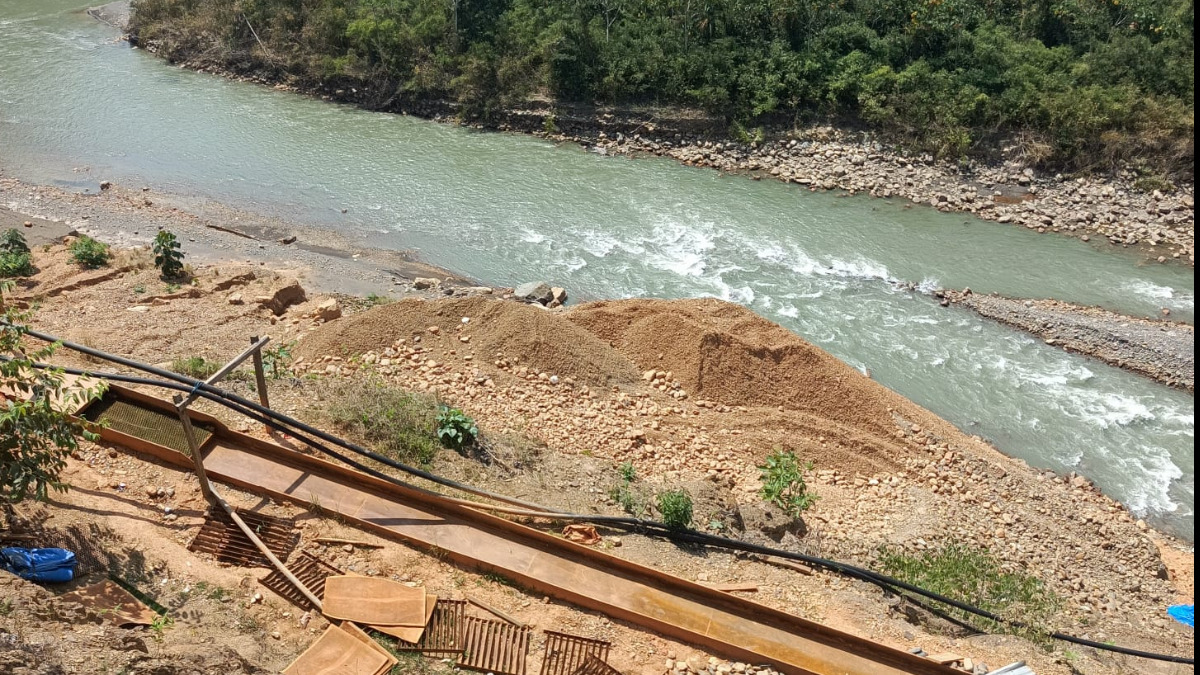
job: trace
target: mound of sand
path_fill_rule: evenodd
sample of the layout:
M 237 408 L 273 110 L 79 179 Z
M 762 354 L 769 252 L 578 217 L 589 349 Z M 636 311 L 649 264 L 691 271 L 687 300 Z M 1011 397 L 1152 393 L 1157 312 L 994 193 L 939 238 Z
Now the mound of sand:
M 887 408 L 913 405 L 799 336 L 741 306 L 713 299 L 672 301 L 638 300 L 596 302 L 577 306 L 565 314 L 567 319 L 612 345 L 641 370 L 669 370 L 691 396 L 732 405 L 782 407 L 884 433 L 894 428 Z
M 401 338 L 409 340 L 417 336 L 427 343 L 440 340 L 450 348 L 464 348 L 458 341 L 459 334 L 469 335 L 471 350 L 488 360 L 500 355 L 519 358 L 520 363 L 532 369 L 575 379 L 593 386 L 628 385 L 637 381 L 639 372 L 632 362 L 584 328 L 565 320 L 562 315 L 529 305 L 483 297 L 435 300 L 408 299 L 382 306 L 325 325 L 302 341 L 296 352 L 309 360 L 327 355 L 350 356 L 374 350 L 379 351 Z M 438 334 L 428 332 L 430 326 L 438 326 Z
M 892 445 L 895 429 L 891 408 L 911 420 L 940 427 L 944 422 L 789 331 L 740 306 L 717 300 L 644 300 L 602 301 L 581 305 L 564 312 L 550 312 L 531 306 L 487 297 L 435 300 L 407 299 L 332 322 L 309 335 L 296 351 L 310 361 L 328 355 L 347 357 L 385 348 L 401 338 L 421 337 L 423 344 L 477 354 L 475 366 L 491 370 L 490 361 L 502 355 L 536 371 L 555 374 L 597 387 L 636 385 L 645 370 L 670 371 L 693 400 L 704 399 L 728 405 L 780 408 L 796 412 L 858 449 Z M 469 346 L 458 341 L 462 335 L 470 335 Z

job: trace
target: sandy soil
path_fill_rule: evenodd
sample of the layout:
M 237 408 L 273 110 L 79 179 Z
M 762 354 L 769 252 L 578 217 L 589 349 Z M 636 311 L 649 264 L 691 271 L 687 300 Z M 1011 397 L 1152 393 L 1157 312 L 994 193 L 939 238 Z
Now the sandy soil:
M 552 311 L 491 297 L 441 298 L 440 292 L 382 306 L 336 295 L 345 317 L 327 322 L 316 316 L 324 296 L 313 292 L 278 314 L 259 301 L 289 286 L 293 274 L 240 263 L 198 264 L 195 285 L 169 289 L 146 264 L 145 253 L 120 252 L 113 268 L 83 273 L 67 263 L 65 248 L 35 249 L 39 274 L 18 291 L 26 302 L 39 299 L 35 327 L 154 363 L 198 354 L 219 362 L 237 353 L 252 334 L 298 342 L 296 368 L 309 376 L 271 383 L 273 406 L 323 424 L 322 401 L 331 383 L 369 376 L 414 390 L 431 392 L 466 409 L 506 454 L 493 465 L 445 452 L 434 462 L 436 471 L 522 497 L 576 510 L 620 513 L 608 495 L 620 461 L 634 462 L 646 493 L 680 485 L 695 495 L 696 523 L 757 541 L 870 565 L 883 543 L 918 551 L 948 537 L 988 547 L 1009 566 L 1037 575 L 1066 600 L 1059 628 L 1144 649 L 1191 654 L 1193 633 L 1164 619 L 1163 607 L 1193 593 L 1191 547 L 1153 532 L 1081 478 L 1038 473 L 968 436 L 777 326 L 735 306 L 714 302 L 606 302 Z M 279 669 L 311 642 L 321 620 L 300 626 L 301 611 L 269 593 L 254 601 L 261 570 L 223 568 L 185 550 L 200 520 L 196 484 L 186 475 L 113 449 L 96 447 L 73 459 L 67 478 L 78 488 L 45 507 L 22 508 L 19 515 L 36 526 L 104 533 L 96 544 L 128 578 L 171 611 L 177 623 L 157 640 L 145 631 L 135 632 L 149 652 L 113 650 L 125 636 L 91 637 L 96 627 L 55 618 L 19 620 L 20 649 L 78 648 L 57 651 L 65 672 L 80 672 L 72 654 L 107 654 L 115 671 L 152 672 L 146 664 L 200 658 L 190 644 L 226 659 L 226 646 L 253 668 Z M 808 576 L 731 555 L 685 549 L 639 536 L 607 533 L 609 551 L 701 582 L 750 581 L 760 584 L 755 599 L 898 647 L 954 651 L 994 667 L 1025 658 L 1041 673 L 1179 672 L 1144 662 L 1073 649 L 1047 653 L 1018 637 L 939 635 L 929 623 L 912 623 L 877 589 L 821 572 Z M 471 593 L 541 627 L 613 639 L 615 664 L 626 673 L 660 674 L 668 654 L 704 669 L 709 655 L 592 614 L 541 598 L 305 513 L 225 490 L 236 503 L 303 521 L 303 545 L 340 567 L 412 581 L 457 598 Z M 757 462 L 777 445 L 817 463 L 808 481 L 822 498 L 801 523 L 779 529 L 759 501 Z M 318 547 L 311 540 L 321 535 L 373 541 L 384 548 L 365 550 Z M 197 598 L 200 582 L 229 591 Z M 156 495 L 164 485 L 175 491 L 171 501 Z M 236 428 L 253 430 L 244 420 L 227 420 Z

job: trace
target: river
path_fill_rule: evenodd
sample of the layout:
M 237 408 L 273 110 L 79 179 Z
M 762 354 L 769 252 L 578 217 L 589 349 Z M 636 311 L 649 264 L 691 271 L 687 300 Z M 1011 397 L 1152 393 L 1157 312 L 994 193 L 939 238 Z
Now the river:
M 1146 264 L 1134 253 L 883 200 L 847 198 L 681 166 L 669 160 L 607 157 L 521 135 L 476 132 L 401 116 L 374 113 L 183 70 L 119 41 L 116 31 L 89 18 L 73 0 L 5 0 L 0 3 L 0 167 L 16 178 L 53 185 L 93 185 L 98 178 L 207 198 L 348 233 L 381 248 L 416 249 L 425 261 L 501 286 L 541 277 L 568 288 L 574 298 L 716 296 L 741 303 L 820 345 L 887 386 L 1035 466 L 1083 473 L 1140 515 L 1191 541 L 1194 527 L 1194 398 L 1190 395 L 1054 347 L 959 309 L 942 309 L 925 294 L 904 290 L 898 282 L 1067 300 L 1148 316 L 1167 306 L 1177 319 L 1194 320 L 1194 272 L 1185 266 Z

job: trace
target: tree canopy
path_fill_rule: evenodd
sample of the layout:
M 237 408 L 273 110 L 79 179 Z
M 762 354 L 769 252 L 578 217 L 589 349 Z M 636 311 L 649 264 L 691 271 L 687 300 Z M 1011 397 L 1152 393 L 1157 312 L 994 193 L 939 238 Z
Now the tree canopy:
M 739 123 L 787 123 L 814 118 L 830 118 L 877 128 L 924 149 L 952 156 L 1003 141 L 1025 143 L 1034 161 L 1087 168 L 1122 159 L 1148 159 L 1178 167 L 1192 163 L 1194 65 L 1193 2 L 1186 0 L 214 0 L 136 0 L 133 22 L 142 39 L 159 41 L 180 55 L 221 52 L 226 60 L 249 61 L 314 81 L 358 83 L 380 93 L 380 101 L 433 97 L 459 100 L 468 114 L 484 117 L 535 95 L 573 102 L 696 106 Z

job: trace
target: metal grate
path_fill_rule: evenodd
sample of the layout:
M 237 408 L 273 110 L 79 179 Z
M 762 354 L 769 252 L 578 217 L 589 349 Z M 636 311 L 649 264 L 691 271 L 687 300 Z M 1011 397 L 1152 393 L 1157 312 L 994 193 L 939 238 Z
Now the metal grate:
M 551 631 L 544 631 L 547 637 L 545 645 L 545 657 L 540 671 L 541 675 L 573 675 L 585 662 L 590 654 L 607 663 L 611 642 Z
M 458 667 L 501 675 L 526 675 L 526 658 L 531 632 L 529 628 L 504 622 L 467 616 L 463 624 L 463 636 L 464 650 L 457 663 Z
M 241 566 L 271 567 L 270 563 L 225 512 L 220 510 L 210 510 L 205 522 L 188 547 L 190 551 L 212 555 L 220 562 Z M 275 555 L 282 560 L 286 560 L 297 543 L 299 535 L 292 520 L 238 510 L 238 514 Z
M 323 561 L 306 551 L 301 551 L 292 562 L 288 564 L 288 568 L 314 595 L 323 600 L 325 581 L 327 577 L 344 574 L 341 570 Z M 267 576 L 260 580 L 260 584 L 298 606 L 310 610 L 314 609 L 306 596 L 298 589 L 278 570 L 274 570 Z
M 466 604 L 466 600 L 448 600 L 438 599 L 431 618 L 420 641 L 414 644 L 397 640 L 396 651 L 409 651 L 422 652 L 429 656 L 439 656 L 443 657 L 461 654 L 464 650 L 463 630 Z
M 111 391 L 84 411 L 83 415 L 87 420 L 105 425 L 110 429 L 190 455 L 181 420 L 172 413 L 159 409 L 120 399 Z M 198 446 L 202 446 L 212 436 L 214 429 L 211 425 L 192 420 Z
M 582 664 L 576 669 L 572 675 L 623 675 L 622 673 L 596 656 L 588 654 L 585 658 Z

